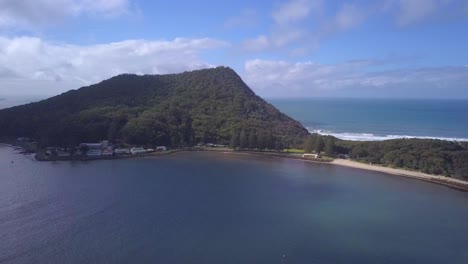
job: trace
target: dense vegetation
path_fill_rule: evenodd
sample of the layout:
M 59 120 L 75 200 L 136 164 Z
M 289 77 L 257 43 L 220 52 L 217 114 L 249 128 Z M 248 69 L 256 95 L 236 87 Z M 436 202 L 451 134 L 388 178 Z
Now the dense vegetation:
M 278 149 L 302 145 L 306 152 L 321 152 L 328 156 L 346 155 L 353 159 L 369 163 L 379 164 L 460 178 L 468 179 L 468 145 L 464 143 L 425 139 L 404 139 L 375 142 L 359 142 L 345 141 L 329 136 L 310 135 L 301 124 L 285 115 L 253 93 L 234 71 L 225 67 L 166 75 L 147 75 L 141 76 L 130 74 L 120 75 L 97 84 L 75 90 L 35 103 L 0 110 L 0 138 L 30 137 L 38 141 L 40 146 L 75 146 L 81 142 L 93 142 L 105 139 L 115 142 L 143 145 L 191 146 L 200 142 L 224 144 L 239 149 Z
M 444 175 L 468 179 L 468 149 L 461 144 L 456 142 L 426 139 L 399 139 L 377 142 L 373 142 L 351 143 L 350 157 L 354 159 L 363 160 L 370 163 L 379 163 L 401 168 L 416 170 L 431 174 Z
M 81 142 L 93 142 L 104 139 L 142 145 L 169 145 L 173 146 L 192 145 L 201 142 L 210 142 L 229 145 L 234 135 L 256 135 L 262 138 L 268 138 L 268 145 L 291 145 L 299 142 L 309 133 L 301 124 L 285 115 L 259 97 L 255 95 L 232 69 L 224 67 L 214 68 L 178 74 L 141 76 L 130 74 L 120 75 L 97 84 L 64 93 L 46 100 L 21 106 L 0 110 L 0 137 L 30 137 L 36 139 L 43 146 L 59 145 L 64 146 L 76 145 Z
M 381 164 L 393 167 L 402 168 L 419 171 L 431 174 L 442 175 L 468 180 L 468 143 L 464 142 L 457 142 L 432 139 L 399 139 L 383 141 L 364 142 L 348 141 L 339 140 L 329 136 L 321 136 L 314 134 L 307 138 L 304 147 L 307 152 L 325 152 L 328 156 L 341 155 L 348 155 L 350 158 L 368 163 Z

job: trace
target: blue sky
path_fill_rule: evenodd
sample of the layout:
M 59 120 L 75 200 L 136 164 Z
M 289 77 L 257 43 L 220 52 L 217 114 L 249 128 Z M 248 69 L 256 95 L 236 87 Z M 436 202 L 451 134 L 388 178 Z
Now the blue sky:
M 266 97 L 386 97 L 433 98 L 468 98 L 468 0 L 398 0 L 364 1 L 289 0 L 267 1 L 182 1 L 108 0 L 0 0 L 0 98 L 16 96 L 49 96 L 97 82 L 117 74 L 129 72 L 140 74 L 163 74 L 223 65 L 233 67 L 257 94 Z

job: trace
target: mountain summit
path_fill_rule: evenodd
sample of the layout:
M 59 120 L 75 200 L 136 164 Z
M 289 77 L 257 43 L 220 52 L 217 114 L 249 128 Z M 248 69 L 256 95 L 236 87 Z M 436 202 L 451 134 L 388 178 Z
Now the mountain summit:
M 215 142 L 225 144 L 229 142 L 234 135 L 267 135 L 283 145 L 290 145 L 308 135 L 308 131 L 299 123 L 281 112 L 254 93 L 233 70 L 227 67 L 198 70 L 178 74 L 156 75 L 148 75 L 122 74 L 96 84 L 70 91 L 42 101 L 0 110 L 0 137 L 30 137 L 36 139 L 43 145 L 72 145 L 81 142 L 90 142 L 105 139 L 136 144 L 190 145 L 199 142 Z

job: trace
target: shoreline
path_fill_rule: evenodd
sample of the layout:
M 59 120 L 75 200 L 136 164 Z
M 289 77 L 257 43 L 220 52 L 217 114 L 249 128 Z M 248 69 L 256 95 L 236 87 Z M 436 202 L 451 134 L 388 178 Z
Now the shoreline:
M 335 159 L 329 164 L 340 166 L 371 171 L 386 173 L 386 174 L 415 179 L 438 184 L 443 185 L 463 191 L 468 192 L 468 182 L 462 180 L 451 178 L 443 176 L 428 174 L 420 172 L 397 168 L 393 168 L 375 165 L 366 164 L 351 160 L 339 159 Z
M 364 170 L 384 173 L 390 175 L 398 176 L 413 179 L 420 180 L 445 186 L 462 191 L 468 192 L 468 181 L 465 181 L 444 176 L 427 174 L 425 173 L 398 168 L 392 168 L 383 166 L 367 164 L 351 160 L 343 159 L 336 159 L 328 160 L 324 159 L 304 158 L 302 156 L 289 153 L 273 152 L 249 151 L 237 151 L 230 149 L 224 149 L 194 148 L 189 149 L 175 149 L 164 152 L 157 152 L 138 155 L 115 156 L 106 158 L 89 158 L 79 159 L 62 158 L 54 159 L 37 159 L 37 152 L 34 156 L 35 160 L 40 162 L 53 161 L 87 161 L 106 160 L 138 158 L 163 156 L 183 152 L 207 152 L 240 155 L 247 155 L 278 158 L 283 158 L 308 162 L 326 164 Z M 15 146 L 3 142 L 2 145 L 13 147 Z
M 274 153 L 270 154 L 258 152 L 253 152 L 245 151 L 241 152 L 231 151 L 226 151 L 225 154 L 246 155 L 269 157 L 284 158 L 298 160 L 307 162 L 327 164 L 332 165 L 364 170 L 384 173 L 388 175 L 397 176 L 423 181 L 446 186 L 461 191 L 468 192 L 468 181 L 461 180 L 438 175 L 433 175 L 420 172 L 403 169 L 386 167 L 377 165 L 370 165 L 351 160 L 341 159 L 334 159 L 331 161 L 327 161 L 316 159 L 305 159 L 307 158 L 288 156 L 291 154 L 282 154 L 278 153 L 275 155 Z

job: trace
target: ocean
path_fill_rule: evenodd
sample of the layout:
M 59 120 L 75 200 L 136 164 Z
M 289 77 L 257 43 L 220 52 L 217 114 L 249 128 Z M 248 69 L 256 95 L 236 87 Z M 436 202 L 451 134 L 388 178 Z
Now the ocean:
M 427 100 L 405 99 L 343 99 L 321 98 L 317 99 L 273 99 L 267 100 L 283 112 L 302 123 L 310 132 L 334 136 L 338 138 L 349 140 L 383 140 L 399 138 L 434 138 L 447 140 L 468 141 L 468 100 Z
M 8 108 L 11 107 L 19 105 L 27 104 L 32 102 L 36 102 L 45 99 L 43 96 L 16 96 L 2 97 L 2 95 L 0 95 L 0 109 Z
M 4 144 L 0 150 L 0 263 L 95 263 L 236 264 L 240 263 L 275 264 L 393 263 L 406 264 L 420 263 L 431 264 L 441 263 L 468 264 L 468 194 L 443 186 L 411 179 L 355 169 L 296 160 L 216 153 L 181 153 L 165 156 L 120 160 L 44 162 L 36 162 L 31 155 L 21 155 Z

